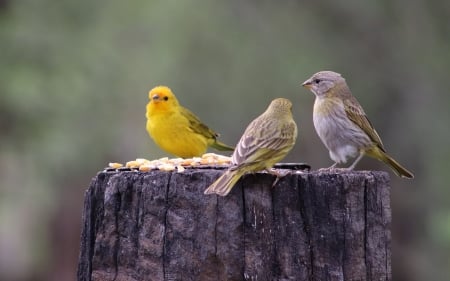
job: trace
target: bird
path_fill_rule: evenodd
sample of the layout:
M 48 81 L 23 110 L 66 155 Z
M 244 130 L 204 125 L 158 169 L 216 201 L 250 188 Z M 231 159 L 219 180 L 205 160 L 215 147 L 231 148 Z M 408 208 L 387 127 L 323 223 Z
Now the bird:
M 346 163 L 349 158 L 356 158 L 352 164 L 346 169 L 353 170 L 364 155 L 369 156 L 383 162 L 389 166 L 398 177 L 410 178 L 414 177 L 413 173 L 406 169 L 389 155 L 388 155 L 378 134 L 366 115 L 362 107 L 357 100 L 352 94 L 344 78 L 338 73 L 331 71 L 321 71 L 314 74 L 302 84 L 306 88 L 315 94 L 315 99 L 313 111 L 313 120 L 315 129 L 318 135 L 326 147 L 329 151 L 330 158 L 335 162 L 329 169 L 333 169 L 337 164 Z
M 216 194 L 222 196 L 226 196 L 231 190 L 236 183 L 245 173 L 265 170 L 279 177 L 279 173 L 270 170 L 273 165 L 285 157 L 295 144 L 297 136 L 297 125 L 293 119 L 291 109 L 293 104 L 288 99 L 282 98 L 277 98 L 272 101 L 265 112 L 251 122 L 240 139 L 231 157 L 232 166 L 203 192 L 206 194 Z
M 233 151 L 234 147 L 229 146 L 217 140 L 219 135 L 199 120 L 199 118 L 189 110 L 181 105 L 169 87 L 165 86 L 157 86 L 150 90 L 148 95 L 149 101 L 146 107 L 146 129 L 149 135 L 160 148 L 169 153 L 182 158 L 190 158 L 200 156 L 206 152 L 208 147 L 221 151 Z

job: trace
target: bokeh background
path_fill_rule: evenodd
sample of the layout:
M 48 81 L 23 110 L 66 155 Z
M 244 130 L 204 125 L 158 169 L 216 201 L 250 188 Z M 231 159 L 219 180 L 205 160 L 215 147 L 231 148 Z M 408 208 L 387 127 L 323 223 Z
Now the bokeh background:
M 294 102 L 294 115 L 299 127 L 300 136 L 296 146 L 285 162 L 309 162 L 314 168 L 327 167 L 332 163 L 312 126 L 313 95 L 299 85 L 316 71 L 327 69 L 342 73 L 380 134 L 389 153 L 414 172 L 417 177 L 412 181 L 398 179 L 392 172 L 393 244 L 393 274 L 396 281 L 435 280 L 450 280 L 450 188 L 447 174 L 450 167 L 450 1 L 428 0 L 337 1 L 333 0 L 299 1 L 239 1 L 193 0 L 137 1 L 0 0 L 0 280 L 75 280 L 84 193 L 92 178 L 110 162 L 124 162 L 138 158 L 154 159 L 167 155 L 155 146 L 145 131 L 145 108 L 148 90 L 159 84 L 170 85 L 182 104 L 194 111 L 205 123 L 220 133 L 224 143 L 235 144 L 249 122 L 263 111 L 273 98 L 286 97 Z M 390 170 L 375 160 L 365 158 L 357 168 Z

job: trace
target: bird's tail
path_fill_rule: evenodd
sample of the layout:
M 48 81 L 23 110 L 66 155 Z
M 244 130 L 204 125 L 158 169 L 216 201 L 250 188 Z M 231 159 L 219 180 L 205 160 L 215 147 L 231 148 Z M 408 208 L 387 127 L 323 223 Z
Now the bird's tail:
M 243 172 L 239 170 L 228 170 L 204 191 L 204 194 L 211 194 L 215 193 L 218 195 L 222 196 L 226 196 L 231 190 L 236 183 L 242 176 L 244 172 Z
M 221 142 L 216 140 L 216 141 L 213 142 L 210 146 L 215 149 L 221 151 L 233 151 L 234 149 L 234 147 L 229 146 Z
M 411 179 L 414 178 L 414 174 L 405 168 L 390 156 L 386 153 L 380 149 L 376 149 L 369 152 L 368 151 L 368 155 L 373 157 L 383 162 L 389 166 L 395 173 L 397 176 Z

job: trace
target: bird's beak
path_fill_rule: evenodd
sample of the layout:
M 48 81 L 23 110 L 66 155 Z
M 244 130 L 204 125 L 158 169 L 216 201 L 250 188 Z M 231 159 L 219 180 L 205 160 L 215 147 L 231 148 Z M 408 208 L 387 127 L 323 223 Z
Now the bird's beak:
M 302 86 L 308 89 L 310 89 L 312 87 L 312 83 L 310 79 L 306 80 L 306 81 L 302 83 Z
M 160 96 L 157 94 L 154 95 L 150 98 L 155 102 L 159 102 L 160 100 Z

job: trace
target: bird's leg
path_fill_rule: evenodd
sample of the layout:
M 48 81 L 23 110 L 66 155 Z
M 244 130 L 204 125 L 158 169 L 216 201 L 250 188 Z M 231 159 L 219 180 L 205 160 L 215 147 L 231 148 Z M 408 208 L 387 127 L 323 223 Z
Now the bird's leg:
M 362 158 L 364 155 L 363 151 L 362 153 L 361 151 L 358 157 L 357 157 L 351 166 L 346 169 L 349 170 L 353 170 L 357 164 Z
M 271 174 L 276 176 L 276 178 L 274 182 L 272 183 L 272 187 L 274 187 L 280 178 L 281 178 L 291 173 L 291 171 L 285 172 L 287 173 L 282 173 L 278 172 L 274 169 L 265 169 L 267 173 Z
M 325 169 L 330 170 L 331 170 L 335 168 L 337 166 L 338 162 L 335 162 L 334 164 L 327 168 Z
M 321 168 L 317 170 L 322 172 L 325 171 L 329 171 L 335 169 L 336 165 L 337 167 L 338 162 L 335 162 L 334 164 L 327 168 Z

